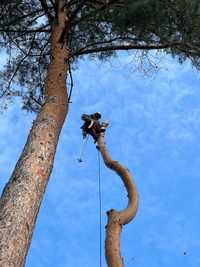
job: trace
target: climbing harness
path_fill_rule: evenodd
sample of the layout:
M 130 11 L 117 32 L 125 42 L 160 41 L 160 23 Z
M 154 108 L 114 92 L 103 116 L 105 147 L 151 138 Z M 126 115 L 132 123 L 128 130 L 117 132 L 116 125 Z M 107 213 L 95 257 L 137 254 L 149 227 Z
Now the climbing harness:
M 99 120 L 101 118 L 101 114 L 98 112 L 91 114 L 82 114 L 81 118 L 84 122 L 82 126 L 81 126 L 83 137 L 87 134 L 88 134 L 93 137 L 94 143 L 96 143 L 100 132 L 100 128 L 101 126 Z

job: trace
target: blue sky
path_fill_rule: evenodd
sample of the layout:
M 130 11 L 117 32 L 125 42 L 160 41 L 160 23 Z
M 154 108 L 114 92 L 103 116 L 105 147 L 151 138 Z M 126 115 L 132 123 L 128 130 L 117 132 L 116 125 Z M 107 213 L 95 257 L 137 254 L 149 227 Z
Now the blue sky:
M 87 267 L 99 266 L 98 162 L 96 149 L 91 139 L 88 143 L 84 157 L 84 163 L 79 164 L 77 160 L 82 142 L 80 130 L 81 123 L 80 118 L 81 114 L 100 111 L 105 119 L 110 120 L 110 126 L 106 133 L 106 140 L 107 146 L 114 159 L 118 160 L 130 169 L 138 189 L 140 200 L 138 213 L 134 221 L 123 228 L 122 237 L 122 252 L 126 267 L 139 267 L 143 266 L 158 267 L 200 267 L 200 233 L 199 229 L 200 221 L 199 205 L 200 201 L 199 189 L 200 185 L 199 173 L 200 157 L 200 92 L 199 88 L 200 80 L 200 74 L 187 62 L 180 66 L 176 60 L 162 54 L 156 62 L 159 66 L 159 70 L 150 71 L 148 65 L 149 75 L 144 74 L 139 63 L 135 63 L 132 54 L 120 53 L 118 58 L 113 58 L 107 63 L 85 60 L 79 62 L 79 68 L 74 71 L 74 88 L 72 102 L 68 116 L 61 135 L 52 175 L 39 214 L 29 254 L 27 258 L 26 267 L 62 267 L 66 266 Z M 34 114 L 28 114 L 20 110 L 20 104 L 17 100 L 1 115 L 0 140 L 1 153 L 0 158 L 0 189 L 2 190 L 12 171 L 19 156 L 34 118 Z M 102 200 L 102 217 L 103 223 L 102 232 L 106 223 L 106 211 L 112 208 L 121 209 L 127 204 L 126 194 L 119 178 L 101 164 Z

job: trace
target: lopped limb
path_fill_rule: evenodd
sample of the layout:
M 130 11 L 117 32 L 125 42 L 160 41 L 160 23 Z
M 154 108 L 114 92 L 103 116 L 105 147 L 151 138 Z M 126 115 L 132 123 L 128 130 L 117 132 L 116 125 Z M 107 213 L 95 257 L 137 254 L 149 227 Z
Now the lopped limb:
M 99 150 L 106 166 L 117 173 L 121 178 L 126 189 L 128 194 L 128 204 L 126 208 L 121 211 L 111 210 L 107 212 L 108 218 L 108 223 L 106 227 L 106 235 L 105 248 L 106 260 L 109 267 L 122 267 L 124 266 L 123 262 L 123 258 L 121 257 L 120 250 L 120 238 L 122 227 L 122 225 L 128 224 L 135 216 L 137 211 L 138 203 L 138 196 L 135 185 L 132 180 L 130 172 L 118 162 L 113 160 L 110 156 L 105 146 L 104 136 L 106 132 L 101 132 L 98 139 L 98 145 L 97 147 Z M 106 123 L 101 125 L 105 128 Z

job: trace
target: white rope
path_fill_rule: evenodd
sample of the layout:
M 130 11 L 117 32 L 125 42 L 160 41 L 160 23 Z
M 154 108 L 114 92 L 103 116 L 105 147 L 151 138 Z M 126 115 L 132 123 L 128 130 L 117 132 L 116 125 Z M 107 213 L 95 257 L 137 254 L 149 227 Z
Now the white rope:
M 80 154 L 78 155 L 80 155 L 78 159 L 79 163 L 83 162 L 83 156 L 85 149 L 89 136 L 88 134 L 85 139 L 84 139 L 81 147 Z
M 101 218 L 102 214 L 102 202 L 101 185 L 101 172 L 100 157 L 100 153 L 98 150 L 98 189 L 99 205 L 99 250 L 100 264 L 99 262 L 100 267 L 102 267 L 102 216 Z

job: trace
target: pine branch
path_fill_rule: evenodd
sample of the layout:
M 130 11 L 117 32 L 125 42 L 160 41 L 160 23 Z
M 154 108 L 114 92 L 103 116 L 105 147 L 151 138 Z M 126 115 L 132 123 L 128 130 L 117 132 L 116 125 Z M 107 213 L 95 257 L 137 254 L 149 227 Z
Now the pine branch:
M 24 61 L 29 55 L 31 52 L 35 39 L 36 34 L 34 34 L 31 44 L 31 45 L 28 51 L 25 56 L 21 59 L 19 63 L 18 63 L 16 68 L 8 83 L 8 85 L 4 92 L 2 94 L 0 98 L 1 98 L 5 95 L 7 91 L 10 91 L 10 87 L 12 83 L 12 82 L 16 75 L 18 71 L 21 66 L 21 65 Z
M 118 2 L 120 1 L 118 0 L 112 0 L 102 5 L 98 8 L 95 8 L 95 10 L 88 14 L 82 17 L 73 23 L 73 25 L 77 25 L 80 22 L 91 16 L 93 16 L 99 12 L 103 11 L 109 7 L 117 3 Z M 93 5 L 95 4 L 94 2 Z
M 159 44 L 136 44 L 118 45 L 111 45 L 98 47 L 87 49 L 85 49 L 87 46 L 79 50 L 71 55 L 70 57 L 72 57 L 89 54 L 95 53 L 106 52 L 125 50 L 150 50 L 165 49 L 175 47 L 181 44 L 179 43 L 173 42 L 175 43 Z M 99 43 L 95 43 L 94 45 L 98 45 Z M 100 43 L 101 44 L 101 41 Z
M 54 19 L 54 18 L 50 11 L 49 12 L 49 7 L 46 1 L 47 0 L 39 0 L 44 11 L 47 17 L 50 24 L 51 24 Z
M 64 43 L 64 40 L 66 35 L 71 23 L 82 8 L 84 5 L 88 0 L 82 0 L 75 10 L 74 10 L 66 23 L 66 25 L 60 37 L 60 40 L 58 40 L 62 43 Z
M 88 0 L 84 0 L 80 1 L 80 2 L 76 9 L 74 10 L 69 18 L 69 21 L 68 19 L 67 24 L 70 24 L 73 20 L 84 5 Z
M 186 43 L 185 45 L 179 48 L 179 50 L 187 54 L 188 54 L 188 53 L 193 55 L 200 56 L 200 53 L 199 44 L 194 44 L 194 45 L 190 43 Z
M 45 29 L 44 28 L 48 26 L 49 26 L 49 24 L 45 25 L 38 29 L 41 29 L 41 30 L 34 31 L 32 33 L 32 30 L 29 31 L 31 32 L 25 31 L 22 30 L 20 35 L 20 31 L 18 36 L 17 34 L 14 38 L 17 39 L 21 38 L 27 35 L 27 34 L 31 34 L 34 33 L 32 34 L 43 33 L 50 33 L 51 31 L 51 29 L 47 30 L 49 29 L 45 30 Z M 42 29 L 44 29 L 44 30 L 42 30 Z
M 53 8 L 55 9 L 55 2 L 52 0 L 50 0 L 50 4 L 51 3 Z
M 45 49 L 49 43 L 50 41 L 50 36 L 48 39 L 40 50 L 40 54 L 30 54 L 27 56 L 32 57 L 37 57 L 41 58 L 41 56 L 46 56 L 50 54 L 48 53 L 45 54 L 43 53 Z M 24 49 L 23 50 L 20 46 L 9 34 L 9 33 L 6 32 L 6 34 L 11 41 L 14 45 L 16 49 L 19 49 L 26 57 L 27 53 Z M 39 64 L 38 64 L 39 66 L 41 65 Z
M 34 19 L 30 21 L 26 26 L 27 28 L 35 22 L 37 23 L 37 20 L 42 17 L 46 15 L 44 14 L 45 13 L 41 14 L 33 18 Z
M 11 21 L 7 24 L 3 25 L 0 25 L 0 27 L 7 27 L 13 25 L 15 25 L 20 21 L 28 17 L 31 17 L 33 15 L 43 11 L 43 9 L 37 9 L 39 10 L 34 10 L 33 12 L 26 14 Z
M 50 33 L 52 31 L 49 29 L 45 30 L 44 28 L 44 30 L 40 29 L 30 30 L 14 30 L 0 29 L 0 32 L 13 33 L 34 33 L 41 32 L 39 33 L 46 32 Z
M 59 8 L 60 4 L 59 6 L 60 2 L 60 0 L 55 0 L 55 19 L 58 23 L 58 18 Z
M 66 2 L 63 6 L 63 8 L 68 8 L 74 5 L 79 3 L 79 0 L 75 1 L 70 1 Z
M 41 107 L 42 107 L 42 103 L 34 97 L 32 92 L 31 91 L 29 95 L 30 97 L 35 103 Z

